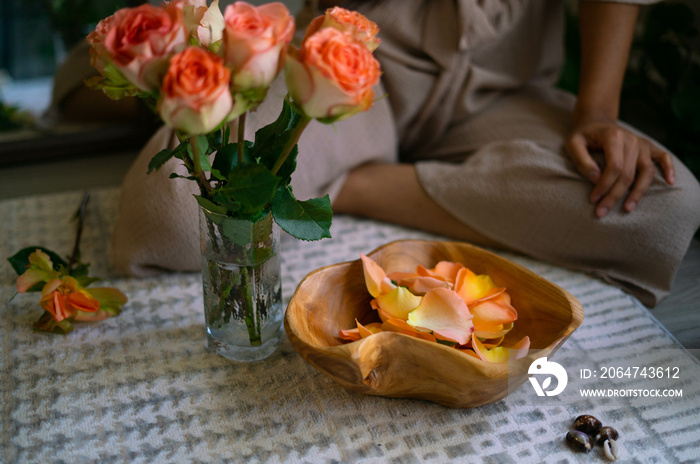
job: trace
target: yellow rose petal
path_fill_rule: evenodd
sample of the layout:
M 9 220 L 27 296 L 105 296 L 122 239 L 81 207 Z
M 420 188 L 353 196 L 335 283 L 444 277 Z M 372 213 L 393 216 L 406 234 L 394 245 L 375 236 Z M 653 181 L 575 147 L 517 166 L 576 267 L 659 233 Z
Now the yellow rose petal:
M 406 287 L 397 287 L 388 293 L 376 297 L 379 308 L 386 314 L 392 317 L 404 320 L 408 319 L 408 314 L 419 306 L 423 298 L 415 295 L 413 295 Z

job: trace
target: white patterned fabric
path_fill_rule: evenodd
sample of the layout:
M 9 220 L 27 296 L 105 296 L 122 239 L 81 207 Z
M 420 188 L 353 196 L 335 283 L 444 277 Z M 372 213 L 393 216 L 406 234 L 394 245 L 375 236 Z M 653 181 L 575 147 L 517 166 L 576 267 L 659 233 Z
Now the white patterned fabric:
M 41 245 L 65 255 L 71 252 L 74 230 L 69 221 L 82 196 L 80 192 L 0 201 L 1 286 L 0 381 L 2 395 L 0 421 L 0 461 L 6 463 L 187 463 L 250 462 L 391 463 L 448 462 L 519 463 L 582 463 L 603 462 L 600 446 L 590 455 L 573 453 L 564 443 L 564 437 L 575 417 L 588 412 L 620 431 L 619 443 L 626 463 L 698 463 L 700 453 L 697 419 L 700 409 L 700 371 L 698 361 L 682 348 L 635 298 L 589 276 L 514 255 L 506 256 L 570 291 L 584 306 L 585 320 L 552 359 L 567 368 L 569 383 L 563 395 L 540 399 L 527 382 L 500 402 L 472 409 L 450 409 L 424 401 L 361 396 L 348 391 L 308 365 L 285 340 L 273 357 L 258 363 L 238 364 L 206 351 L 200 275 L 196 273 L 173 274 L 144 279 L 118 279 L 107 282 L 125 292 L 130 300 L 119 317 L 92 324 L 80 324 L 66 337 L 32 332 L 31 324 L 41 313 L 36 295 L 20 295 L 8 302 L 14 291 L 15 274 L 4 259 L 26 245 Z M 355 258 L 389 241 L 405 238 L 435 238 L 426 234 L 389 225 L 346 217 L 334 218 L 333 239 L 307 243 L 285 238 L 283 245 L 283 294 L 287 302 L 302 277 L 318 267 Z M 118 190 L 103 190 L 92 193 L 82 244 L 83 259 L 92 263 L 92 273 L 105 277 L 114 275 L 105 255 L 118 199 Z M 681 379 L 581 379 L 580 369 L 602 370 L 604 366 L 678 367 Z M 682 389 L 680 398 L 616 397 L 591 399 L 580 395 L 579 388 L 624 389 Z

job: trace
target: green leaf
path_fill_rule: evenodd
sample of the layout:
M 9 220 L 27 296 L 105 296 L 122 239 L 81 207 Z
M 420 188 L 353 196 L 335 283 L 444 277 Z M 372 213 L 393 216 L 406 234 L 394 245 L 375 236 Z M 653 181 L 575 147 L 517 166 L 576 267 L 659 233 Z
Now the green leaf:
M 77 278 L 78 277 L 87 276 L 90 264 L 86 263 L 78 262 L 74 267 L 71 272 L 70 275 Z
M 219 214 L 224 214 L 235 213 L 241 210 L 241 203 L 232 198 L 225 193 L 220 193 L 219 191 L 215 191 L 212 195 L 213 200 L 215 204 L 219 205 L 224 211 Z
M 121 307 L 129 300 L 122 292 L 115 288 L 109 287 L 100 287 L 98 288 L 89 289 L 88 291 L 94 298 L 98 300 L 101 309 L 113 316 L 119 315 L 121 311 Z
M 218 194 L 225 195 L 230 201 L 240 203 L 242 208 L 243 213 L 255 216 L 264 208 L 268 205 L 274 196 L 280 181 L 279 177 L 272 175 L 268 168 L 262 165 L 253 165 L 251 166 L 236 166 L 232 171 L 230 175 L 228 184 L 218 190 Z
M 89 277 L 85 275 L 86 276 L 80 276 L 76 277 L 76 282 L 77 280 L 78 284 L 84 287 L 87 287 L 93 283 L 98 282 L 104 280 L 98 277 Z
M 224 178 L 228 178 L 234 167 L 238 165 L 238 143 L 230 143 L 232 144 L 227 144 L 219 150 L 215 156 L 214 161 L 212 165 L 212 169 L 218 170 Z M 245 141 L 244 146 L 244 160 L 245 164 L 253 164 L 253 159 L 250 150 L 253 145 L 252 142 Z
M 299 146 L 295 145 L 284 162 L 280 167 L 276 175 L 282 179 L 282 184 L 288 185 L 291 181 L 291 177 L 295 170 L 297 163 L 298 147 Z
M 252 242 L 251 224 L 247 221 L 234 221 L 226 220 L 221 226 L 221 234 L 232 244 L 248 244 Z
M 43 247 L 37 246 L 27 247 L 22 249 L 12 256 L 8 258 L 8 260 L 17 274 L 20 275 L 24 273 L 29 263 L 29 255 L 38 249 L 42 251 L 48 255 L 52 261 L 54 270 L 60 271 L 61 267 L 65 269 L 67 266 L 67 262 L 56 253 Z
M 185 161 L 185 156 L 189 155 L 188 154 L 189 143 L 185 142 L 181 142 L 176 148 L 172 150 L 173 156 L 183 161 Z
M 60 322 L 55 320 L 49 312 L 45 311 L 41 317 L 33 324 L 35 330 L 57 334 L 66 334 L 73 330 L 70 318 L 61 320 Z
M 154 170 L 158 170 L 175 155 L 174 151 L 166 148 L 162 150 L 155 155 L 153 157 L 149 162 L 148 169 L 147 173 L 150 174 Z
M 107 60 L 104 66 L 104 75 L 108 83 L 113 86 L 124 87 L 134 87 L 132 83 L 123 75 L 111 61 Z
M 291 235 L 299 239 L 309 241 L 318 240 L 331 237 L 330 230 L 333 213 L 328 195 L 321 198 L 300 201 L 295 198 L 289 185 L 279 189 L 272 202 L 272 210 L 275 220 L 281 228 Z
M 276 121 L 256 131 L 255 138 L 255 146 L 263 146 L 266 142 L 275 138 L 284 132 L 293 129 L 301 120 L 302 116 L 293 109 L 286 99 L 283 102 L 283 107 Z
M 210 200 L 199 195 L 194 195 L 195 198 L 199 205 L 208 210 L 215 213 L 222 214 L 227 214 L 227 208 L 222 206 L 218 205 Z
M 281 154 L 283 149 L 294 135 L 294 130 L 302 120 L 302 115 L 296 112 L 286 100 L 284 100 L 282 109 L 276 121 L 260 129 L 256 133 L 252 153 L 253 158 L 260 158 L 261 162 L 271 169 Z M 285 176 L 281 176 L 284 183 L 288 183 L 287 176 L 291 174 L 296 166 L 296 159 L 290 155 L 291 160 L 288 158 L 285 162 L 284 166 Z
M 85 81 L 87 86 L 94 89 L 101 89 L 105 95 L 112 99 L 117 100 L 127 96 L 135 96 L 141 93 L 138 88 L 133 85 L 110 61 L 105 63 L 104 72 L 104 77 L 100 76 L 95 76 Z

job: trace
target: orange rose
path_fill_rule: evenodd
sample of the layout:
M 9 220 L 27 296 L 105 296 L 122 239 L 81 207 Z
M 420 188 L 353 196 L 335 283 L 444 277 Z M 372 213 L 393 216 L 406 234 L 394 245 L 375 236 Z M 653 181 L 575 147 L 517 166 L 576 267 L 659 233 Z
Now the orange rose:
M 381 41 L 376 37 L 379 31 L 378 26 L 363 15 L 357 12 L 348 10 L 340 7 L 334 7 L 334 8 L 326 10 L 325 15 L 315 18 L 307 27 L 305 39 L 324 27 L 331 27 L 350 34 L 356 39 L 364 43 L 370 51 L 374 51 Z
M 121 73 L 133 84 L 141 90 L 149 91 L 157 88 L 164 73 L 170 56 L 186 46 L 186 35 L 181 7 L 174 3 L 170 3 L 161 8 L 146 4 L 133 8 L 125 8 L 117 11 L 111 23 L 104 39 L 104 46 L 109 54 L 109 58 Z
M 230 71 L 225 67 L 221 58 L 201 48 L 190 47 L 173 57 L 163 81 L 161 98 L 158 104 L 158 112 L 166 124 L 189 135 L 208 133 L 218 126 L 228 115 L 232 107 L 232 99 L 229 89 Z
M 322 122 L 331 122 L 346 118 L 359 112 L 368 110 L 372 105 L 374 97 L 373 86 L 379 82 L 380 72 L 379 63 L 365 45 L 351 36 L 334 28 L 323 28 L 306 38 L 298 52 L 292 49 L 286 62 L 285 75 L 288 88 L 293 101 L 307 116 L 318 119 Z
M 225 25 L 223 37 L 222 52 L 226 65 L 233 71 L 233 91 L 238 92 L 265 89 L 270 85 L 281 69 L 286 44 L 291 41 L 294 31 L 294 20 L 283 3 L 270 3 L 256 7 L 240 1 L 226 7 L 224 14 Z M 264 98 L 264 92 L 260 92 L 260 99 Z

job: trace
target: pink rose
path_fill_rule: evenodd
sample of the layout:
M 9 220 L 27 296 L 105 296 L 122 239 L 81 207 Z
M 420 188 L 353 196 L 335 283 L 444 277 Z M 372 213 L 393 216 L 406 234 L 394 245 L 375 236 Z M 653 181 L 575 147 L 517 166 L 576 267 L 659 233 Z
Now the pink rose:
M 256 7 L 244 2 L 239 1 L 227 7 L 224 14 L 225 23 L 222 52 L 226 65 L 232 70 L 233 76 L 232 88 L 234 92 L 244 92 L 252 90 L 261 90 L 260 98 L 252 97 L 255 102 L 264 99 L 264 91 L 272 82 L 281 69 L 286 45 L 291 41 L 294 31 L 294 20 L 285 6 L 281 3 L 271 3 Z
M 285 72 L 286 83 L 292 100 L 307 116 L 318 119 L 322 122 L 331 122 L 346 118 L 352 115 L 371 108 L 374 97 L 373 86 L 378 83 L 380 75 L 380 66 L 366 45 L 350 35 L 334 28 L 323 28 L 306 38 L 298 52 L 292 49 L 286 61 Z
M 232 99 L 229 89 L 230 71 L 225 67 L 221 58 L 207 50 L 197 47 L 190 47 L 173 56 L 163 81 L 161 98 L 157 108 L 161 117 L 166 124 L 189 135 L 209 133 L 226 119 L 232 107 Z
M 104 45 L 109 53 L 109 57 L 118 70 L 133 84 L 141 90 L 149 91 L 157 89 L 167 66 L 170 56 L 186 46 L 186 36 L 181 8 L 176 4 L 171 3 L 159 8 L 146 3 L 137 7 L 118 10 L 115 14 L 111 28 L 106 35 Z
M 358 40 L 364 43 L 370 51 L 374 51 L 381 41 L 376 37 L 379 31 L 378 26 L 363 15 L 355 11 L 351 11 L 337 6 L 336 7 L 326 10 L 325 15 L 315 18 L 309 25 L 306 30 L 305 39 L 323 28 L 330 27 L 348 33 Z

